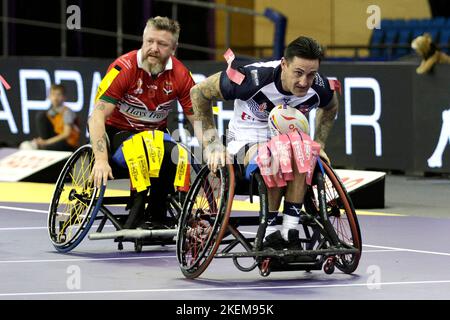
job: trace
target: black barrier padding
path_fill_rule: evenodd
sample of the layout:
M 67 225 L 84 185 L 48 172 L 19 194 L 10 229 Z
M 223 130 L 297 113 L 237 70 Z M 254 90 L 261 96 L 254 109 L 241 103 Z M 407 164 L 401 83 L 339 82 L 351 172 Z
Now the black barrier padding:
M 446 142 L 443 149 L 438 152 L 439 163 L 430 166 L 428 161 L 437 147 L 442 127 L 443 112 L 450 109 L 450 65 L 436 65 L 432 73 L 420 76 L 416 74 L 417 62 L 355 63 L 337 63 L 325 62 L 321 64 L 321 73 L 330 77 L 336 77 L 343 85 L 338 116 L 327 142 L 327 153 L 331 158 L 335 167 L 350 167 L 356 169 L 376 168 L 388 171 L 394 170 L 415 174 L 427 172 L 442 173 L 450 173 L 450 142 Z M 80 119 L 82 134 L 82 144 L 89 140 L 84 136 L 89 109 L 96 89 L 92 79 L 105 75 L 106 69 L 112 60 L 12 57 L 0 60 L 1 75 L 11 84 L 11 90 L 6 91 L 2 88 L 0 99 L 0 141 L 14 147 L 24 140 L 30 140 L 36 136 L 34 120 L 37 111 L 27 109 L 22 104 L 26 97 L 37 99 L 45 97 L 43 79 L 23 81 L 21 89 L 19 76 L 21 72 L 32 70 L 45 74 L 51 82 L 55 82 L 55 76 L 63 70 L 78 72 L 81 76 L 83 97 L 82 109 L 78 114 Z M 358 82 L 361 78 L 374 80 L 380 89 L 381 114 L 377 121 L 381 134 L 381 155 L 376 154 L 375 130 L 372 126 L 356 125 L 351 126 L 351 140 L 346 138 L 346 125 L 351 119 L 345 115 L 351 103 L 351 115 L 369 116 L 375 112 L 375 95 L 372 89 L 354 87 L 349 91 L 351 81 Z M 207 76 L 225 69 L 226 63 L 220 62 L 185 61 L 185 63 L 192 73 Z M 69 103 L 79 99 L 74 80 L 62 82 L 72 89 L 67 93 Z M 223 110 L 232 110 L 233 102 L 224 102 Z M 8 123 L 6 110 L 9 105 L 13 119 Z M 29 121 L 30 133 L 24 133 L 27 116 Z M 177 122 L 176 111 L 171 114 L 171 122 Z M 351 154 L 346 154 L 350 141 L 352 145 Z M 223 120 L 225 129 L 229 120 Z M 17 129 L 17 133 L 13 133 L 14 125 Z M 345 99 L 346 88 L 349 94 Z
M 67 160 L 68 159 L 64 159 L 39 171 L 32 174 L 20 180 L 20 181 L 25 182 L 29 182 L 50 183 L 56 183 L 57 180 Z
M 385 176 L 383 178 L 360 188 L 359 188 L 350 194 L 351 199 L 356 210 L 357 209 L 376 209 L 385 208 Z

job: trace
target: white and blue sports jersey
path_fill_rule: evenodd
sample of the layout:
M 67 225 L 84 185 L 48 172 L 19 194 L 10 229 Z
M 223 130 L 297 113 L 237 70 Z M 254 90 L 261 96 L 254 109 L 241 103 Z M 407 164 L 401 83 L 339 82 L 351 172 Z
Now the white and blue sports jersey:
M 313 84 L 304 97 L 297 97 L 283 90 L 281 82 L 281 60 L 262 63 L 254 63 L 237 69 L 246 76 L 244 81 L 239 85 L 231 81 L 225 72 L 221 72 L 220 83 L 220 90 L 225 100 L 234 100 L 234 114 L 232 119 L 230 120 L 227 135 L 228 144 L 227 149 L 232 154 L 236 154 L 245 144 L 250 143 L 266 141 L 270 138 L 268 123 L 268 117 L 270 112 L 275 106 L 283 104 L 288 105 L 297 109 L 306 115 L 312 108 L 319 108 L 327 106 L 331 101 L 334 92 L 330 87 L 328 79 L 319 73 L 316 74 Z

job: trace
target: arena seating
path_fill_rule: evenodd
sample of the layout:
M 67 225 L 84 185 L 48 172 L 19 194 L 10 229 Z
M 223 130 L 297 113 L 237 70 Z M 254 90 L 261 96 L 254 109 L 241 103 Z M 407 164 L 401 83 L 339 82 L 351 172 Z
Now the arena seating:
M 412 53 L 412 49 L 409 47 L 412 40 L 423 33 L 428 32 L 432 37 L 435 43 L 445 52 L 450 53 L 450 18 L 440 17 L 430 19 L 411 19 L 407 20 L 399 19 L 383 19 L 381 22 L 381 29 L 374 29 L 370 41 L 370 46 L 386 45 L 391 47 L 385 48 L 380 48 L 374 47 L 369 50 L 370 55 L 369 58 L 375 60 L 383 59 L 386 60 L 394 60 Z

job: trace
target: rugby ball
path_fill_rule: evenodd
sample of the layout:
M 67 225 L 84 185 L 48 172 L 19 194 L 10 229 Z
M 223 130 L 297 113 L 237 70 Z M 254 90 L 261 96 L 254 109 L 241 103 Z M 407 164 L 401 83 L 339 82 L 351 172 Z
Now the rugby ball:
M 279 105 L 273 108 L 269 114 L 268 122 L 270 131 L 272 136 L 288 133 L 295 130 L 299 131 L 303 131 L 304 133 L 309 134 L 309 124 L 307 119 L 302 112 L 292 107 L 284 105 Z

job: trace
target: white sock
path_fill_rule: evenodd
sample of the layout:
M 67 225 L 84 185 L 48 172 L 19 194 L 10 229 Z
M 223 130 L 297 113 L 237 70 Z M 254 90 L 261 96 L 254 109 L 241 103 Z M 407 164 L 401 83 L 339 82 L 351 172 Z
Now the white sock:
M 268 214 L 268 218 L 267 216 L 268 222 L 266 223 L 268 223 L 265 234 L 265 238 L 269 235 L 276 231 L 277 231 L 276 224 L 276 220 L 278 213 L 278 211 L 269 211 Z
M 288 233 L 289 229 L 296 229 L 298 225 L 300 218 L 301 217 L 286 215 L 288 214 L 284 214 L 283 216 L 283 220 L 281 232 L 283 238 L 287 241 L 288 239 Z
M 277 230 L 276 226 L 267 226 L 265 234 L 265 240 L 267 236 L 277 231 Z

